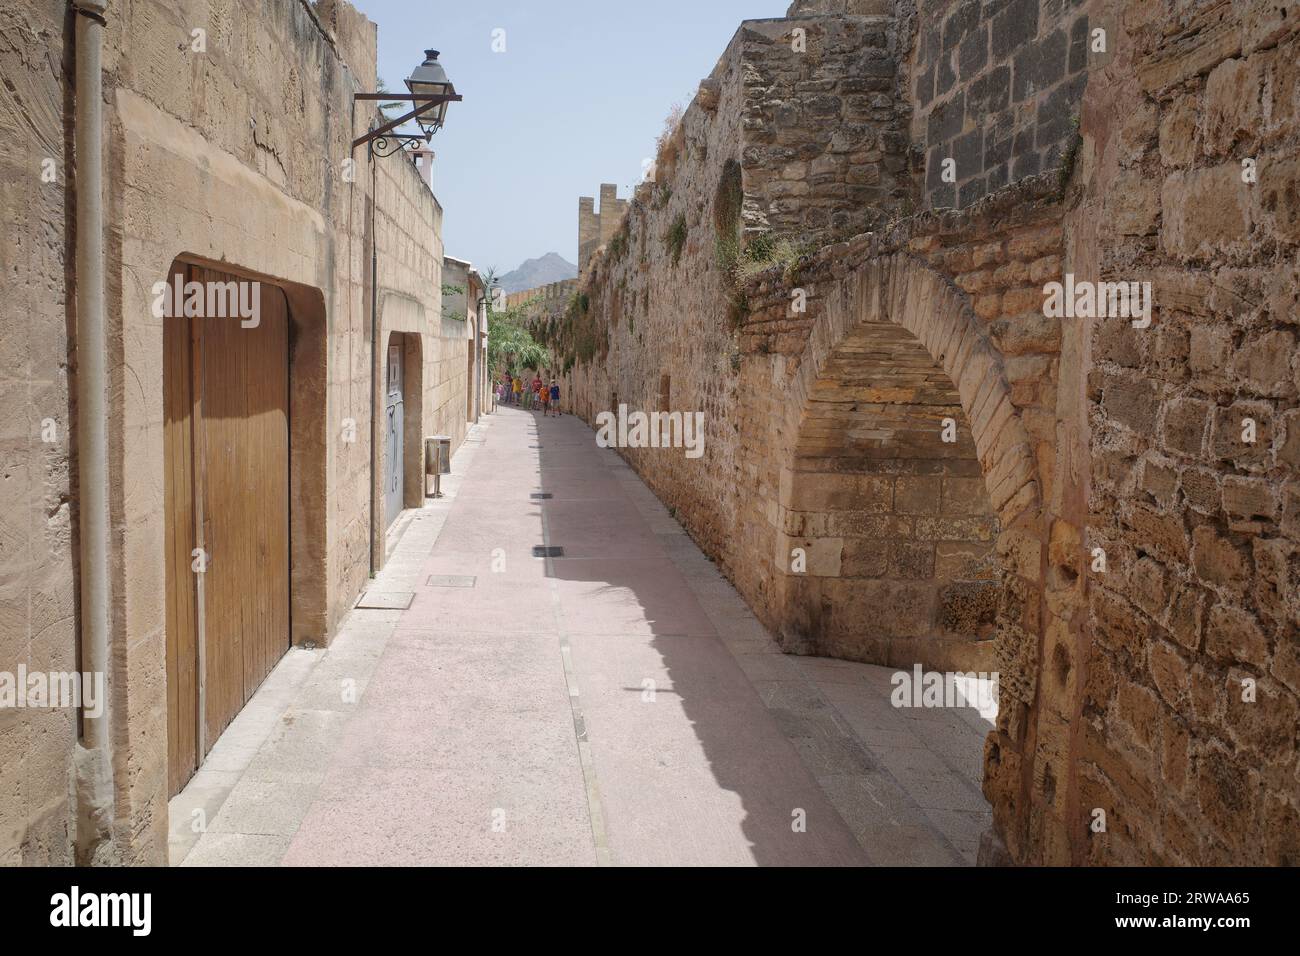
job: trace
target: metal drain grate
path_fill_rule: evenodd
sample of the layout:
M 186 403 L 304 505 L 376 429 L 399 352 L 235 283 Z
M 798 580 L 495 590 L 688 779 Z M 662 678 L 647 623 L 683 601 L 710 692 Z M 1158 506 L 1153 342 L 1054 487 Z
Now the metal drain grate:
M 530 498 L 536 500 L 549 499 L 553 498 L 553 493 L 530 493 Z
M 564 553 L 563 547 L 559 546 L 534 545 L 532 549 L 532 553 L 534 557 L 562 557 Z
M 427 585 L 433 587 L 472 588 L 476 583 L 476 576 L 435 574 L 430 576 L 427 580 Z

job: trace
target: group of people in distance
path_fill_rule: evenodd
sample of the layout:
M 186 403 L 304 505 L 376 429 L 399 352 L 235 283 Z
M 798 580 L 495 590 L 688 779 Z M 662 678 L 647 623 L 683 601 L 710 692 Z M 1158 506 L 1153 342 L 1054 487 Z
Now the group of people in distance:
M 556 379 L 551 378 L 549 386 L 544 383 L 539 370 L 530 383 L 520 377 L 519 373 L 506 371 L 496 386 L 496 390 L 499 403 L 530 409 L 541 408 L 545 417 L 554 414 L 557 418 L 560 414 L 560 388 Z

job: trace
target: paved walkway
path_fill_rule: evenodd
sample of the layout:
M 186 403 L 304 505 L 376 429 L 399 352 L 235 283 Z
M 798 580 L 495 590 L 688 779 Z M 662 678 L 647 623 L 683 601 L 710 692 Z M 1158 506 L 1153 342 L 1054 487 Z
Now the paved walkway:
M 447 496 L 412 512 L 369 596 L 412 600 L 407 610 L 352 610 L 328 651 L 292 649 L 217 744 L 198 774 L 171 802 L 172 860 L 186 865 L 481 864 L 939 864 L 970 864 L 990 812 L 979 791 L 983 740 L 993 716 L 970 709 L 895 709 L 889 705 L 890 668 L 782 655 L 733 590 L 634 473 L 580 421 L 504 408 L 473 429 L 444 484 Z M 563 557 L 534 558 L 533 545 L 562 546 Z

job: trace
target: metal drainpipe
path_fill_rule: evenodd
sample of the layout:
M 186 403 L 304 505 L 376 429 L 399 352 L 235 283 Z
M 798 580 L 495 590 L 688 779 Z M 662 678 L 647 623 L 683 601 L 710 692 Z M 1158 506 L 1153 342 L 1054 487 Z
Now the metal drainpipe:
M 82 671 L 103 677 L 105 692 L 99 714 L 82 713 L 82 737 L 76 755 L 77 801 L 77 841 L 79 862 L 90 862 L 98 845 L 107 837 L 114 812 L 110 738 L 109 644 L 110 636 L 109 516 L 107 461 L 108 409 L 106 355 L 103 220 L 102 50 L 107 0 L 74 0 L 75 20 L 75 252 L 76 309 L 78 496 L 80 523 L 80 615 Z
M 489 413 L 495 412 L 495 404 L 490 387 L 491 380 L 487 363 L 487 351 L 485 339 L 486 334 L 485 329 L 487 320 L 486 309 L 486 301 L 481 296 L 477 306 L 475 341 L 475 347 L 478 352 L 480 365 L 479 400 Z
M 376 482 L 376 459 L 378 452 L 376 445 L 378 432 L 378 408 L 375 395 L 379 357 L 378 346 L 377 284 L 377 249 L 376 222 L 377 192 L 377 166 L 372 149 L 370 159 L 372 172 L 371 239 L 371 311 L 370 320 L 371 333 L 370 380 L 370 452 L 371 456 L 370 471 L 370 526 L 369 530 L 370 572 L 372 577 L 378 572 L 378 566 L 375 542 L 382 526 L 377 515 L 378 499 Z M 378 472 L 382 475 L 382 464 Z

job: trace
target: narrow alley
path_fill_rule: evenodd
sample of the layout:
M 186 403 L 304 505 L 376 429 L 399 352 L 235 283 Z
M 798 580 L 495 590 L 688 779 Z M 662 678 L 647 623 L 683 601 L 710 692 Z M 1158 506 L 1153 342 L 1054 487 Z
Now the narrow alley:
M 907 938 L 986 925 L 995 901 L 1014 899 L 1055 931 L 1266 926 L 1294 892 L 1255 890 L 1300 860 L 1300 0 L 680 0 L 643 4 L 354 0 L 0 0 L 0 201 L 9 230 L 0 259 L 0 865 L 7 910 L 23 930 L 101 929 L 190 940 L 197 899 L 241 903 L 232 928 L 277 921 L 293 868 L 348 900 L 317 932 L 410 930 L 432 897 L 465 926 L 497 928 L 455 898 L 487 867 L 495 891 L 530 867 L 621 868 L 866 867 L 854 889 Z M 407 895 L 414 867 L 458 867 L 435 889 Z M 544 875 L 563 907 L 588 892 Z
M 632 470 L 576 417 L 549 418 L 505 406 L 473 428 L 443 482 L 445 496 L 407 513 L 388 560 L 327 649 L 291 649 L 170 805 L 172 865 L 610 864 L 615 865 L 883 864 L 972 865 L 990 810 L 980 791 L 984 741 L 994 714 L 969 707 L 897 708 L 889 704 L 892 668 L 784 655 L 731 587 Z

